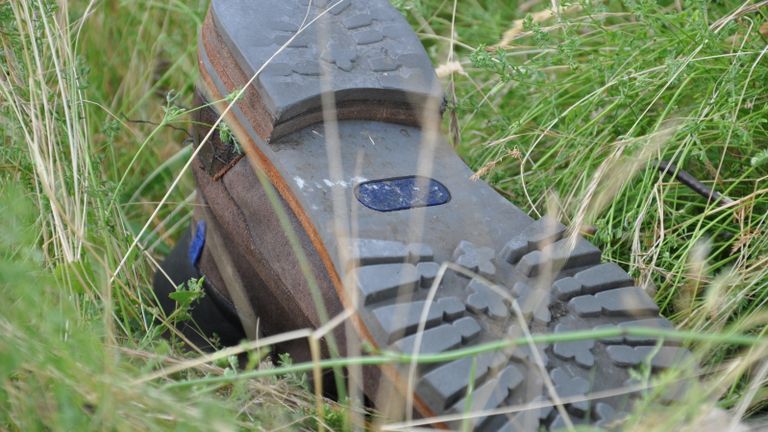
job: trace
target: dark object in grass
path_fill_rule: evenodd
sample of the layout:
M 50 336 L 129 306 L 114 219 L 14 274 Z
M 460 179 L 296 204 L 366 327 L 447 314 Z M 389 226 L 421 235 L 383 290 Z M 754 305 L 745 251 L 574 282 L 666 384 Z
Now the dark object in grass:
M 662 174 L 675 178 L 683 184 L 687 186 L 692 190 L 705 198 L 712 201 L 716 204 L 729 205 L 735 202 L 733 200 L 713 190 L 701 182 L 685 170 L 680 169 L 675 165 L 668 161 L 662 161 L 664 160 L 658 162 L 657 167 Z
M 205 350 L 213 350 L 217 348 L 208 342 L 215 339 L 225 345 L 234 345 L 244 338 L 245 334 L 239 321 L 236 312 L 228 299 L 222 297 L 211 285 L 210 281 L 203 281 L 204 295 L 189 308 L 190 319 L 175 323 L 176 327 L 188 341 Z M 202 276 L 196 265 L 198 256 L 193 257 L 191 252 L 195 237 L 190 229 L 185 232 L 173 250 L 161 264 L 161 270 L 156 272 L 154 276 L 153 285 L 158 301 L 166 316 L 171 318 L 178 308 L 177 303 L 170 296 L 191 281 L 200 279 Z M 201 232 L 199 223 L 195 235 Z M 201 245 L 197 250 L 203 250 Z

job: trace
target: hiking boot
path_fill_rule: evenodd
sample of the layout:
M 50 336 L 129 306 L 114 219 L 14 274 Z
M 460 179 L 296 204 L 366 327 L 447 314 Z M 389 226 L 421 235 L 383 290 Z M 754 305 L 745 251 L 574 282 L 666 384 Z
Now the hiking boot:
M 317 329 L 338 318 L 325 335 L 322 348 L 324 356 L 356 356 L 368 349 L 417 354 L 431 361 L 364 367 L 359 377 L 350 369 L 352 391 L 361 387 L 385 419 L 393 421 L 492 410 L 467 420 L 473 429 L 533 431 L 575 424 L 607 425 L 621 418 L 638 392 L 627 388 L 633 368 L 648 365 L 655 371 L 690 363 L 688 350 L 652 336 L 628 336 L 617 333 L 610 337 L 506 345 L 468 356 L 439 361 L 434 355 L 501 341 L 519 341 L 528 336 L 633 326 L 667 329 L 673 326 L 658 315 L 658 305 L 617 264 L 602 263 L 600 250 L 553 219 L 534 220 L 481 181 L 473 180 L 473 174 L 439 132 L 443 95 L 425 50 L 405 19 L 387 1 L 213 0 L 199 39 L 200 97 L 205 107 L 197 111 L 195 178 L 199 193 L 190 240 L 180 242 L 187 265 L 204 276 L 211 312 L 196 323 L 216 334 L 227 319 L 226 329 L 241 328 L 243 337 L 270 336 L 302 328 Z M 297 363 L 313 359 L 306 338 L 275 345 L 275 352 L 289 352 Z M 617 394 L 591 399 L 590 394 L 619 389 Z M 441 418 L 440 426 L 459 427 L 451 418 Z M 534 403 L 537 409 L 502 409 Z

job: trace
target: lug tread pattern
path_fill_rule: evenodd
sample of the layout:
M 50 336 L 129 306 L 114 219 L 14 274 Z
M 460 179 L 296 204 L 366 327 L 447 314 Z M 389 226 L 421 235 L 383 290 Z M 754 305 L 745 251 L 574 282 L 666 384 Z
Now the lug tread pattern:
M 418 38 L 402 15 L 386 2 L 371 2 L 360 0 L 327 1 L 323 0 L 292 0 L 280 2 L 269 2 L 265 0 L 213 0 L 212 7 L 219 30 L 241 55 L 238 61 L 248 77 L 261 67 L 274 53 L 297 33 L 302 23 L 315 20 L 313 24 L 306 27 L 264 69 L 254 84 L 267 101 L 265 105 L 278 125 L 304 112 L 320 108 L 321 74 L 326 73 L 330 81 L 331 92 L 336 95 L 337 101 L 376 99 L 376 94 L 382 100 L 398 103 L 415 102 L 416 106 L 423 107 L 428 99 L 441 97 L 434 70 Z
M 565 237 L 565 228 L 549 218 L 530 224 L 521 234 L 506 243 L 501 252 L 467 241 L 460 241 L 452 251 L 438 251 L 422 243 L 413 244 L 373 239 L 357 239 L 352 244 L 360 298 L 371 316 L 380 343 L 403 353 L 414 353 L 420 317 L 429 306 L 419 354 L 439 353 L 505 337 L 518 338 L 522 336 L 512 305 L 515 301 L 533 333 L 545 332 L 563 333 L 582 330 L 635 327 L 667 329 L 673 325 L 658 315 L 658 306 L 618 265 L 600 262 L 600 251 L 584 239 Z M 437 414 L 491 409 L 533 401 L 550 401 L 536 359 L 541 359 L 558 396 L 577 399 L 565 405 L 573 424 L 612 426 L 623 419 L 631 396 L 625 396 L 589 401 L 590 392 L 625 386 L 631 380 L 629 369 L 648 365 L 656 372 L 691 360 L 688 349 L 648 336 L 618 336 L 594 340 L 572 340 L 537 346 L 538 357 L 525 345 L 455 360 L 443 364 L 419 365 L 416 392 Z M 560 413 L 551 406 L 537 410 L 468 420 L 474 430 L 555 430 L 566 426 Z M 434 301 L 427 306 L 424 298 L 438 275 L 440 264 L 436 257 L 444 257 L 478 276 L 471 277 L 448 268 L 440 281 Z M 684 389 L 667 399 L 680 398 Z

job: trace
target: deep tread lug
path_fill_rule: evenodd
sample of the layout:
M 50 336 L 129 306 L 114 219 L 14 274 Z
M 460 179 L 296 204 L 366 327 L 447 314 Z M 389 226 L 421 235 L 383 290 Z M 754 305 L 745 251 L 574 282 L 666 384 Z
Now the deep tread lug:
M 495 251 L 487 247 L 478 247 L 467 241 L 461 241 L 453 253 L 454 260 L 457 264 L 481 275 L 485 277 L 490 277 L 495 276 L 496 268 L 492 261 L 495 256 Z
M 524 376 L 517 367 L 513 365 L 509 365 L 500 372 L 496 378 L 492 379 L 476 389 L 472 394 L 472 402 L 470 406 L 471 411 L 476 411 L 493 409 L 499 407 L 514 389 L 523 382 Z M 466 399 L 462 399 L 452 406 L 451 412 L 463 412 L 468 405 Z M 476 418 L 469 421 L 475 427 L 479 426 L 488 421 L 490 417 L 484 418 Z
M 526 276 L 538 276 L 543 268 L 548 268 L 555 272 L 583 266 L 598 264 L 600 260 L 601 254 L 600 250 L 584 239 L 579 238 L 571 250 L 571 240 L 567 238 L 558 241 L 540 250 L 534 251 L 524 256 L 517 265 L 517 269 Z
M 617 336 L 619 337 L 604 338 L 600 341 L 607 344 L 647 345 L 652 345 L 657 343 L 660 338 L 652 336 Z M 615 325 L 620 328 L 635 327 L 642 327 L 660 329 L 673 329 L 674 327 L 669 321 L 663 318 L 650 318 L 647 319 L 623 322 Z M 595 327 L 596 330 L 615 327 L 611 325 L 603 325 Z M 673 345 L 680 342 L 671 340 L 664 343 L 668 345 Z
M 446 351 L 457 347 L 463 343 L 470 341 L 480 333 L 481 327 L 474 318 L 464 317 L 450 324 L 442 325 L 438 327 L 426 330 L 423 335 L 421 348 L 419 354 L 434 354 Z M 394 343 L 394 347 L 401 352 L 411 354 L 415 352 L 416 334 L 402 339 Z
M 654 315 L 658 313 L 658 307 L 642 289 L 637 287 L 627 287 L 610 290 L 593 295 L 578 296 L 572 299 L 568 303 L 570 308 L 580 316 L 585 317 L 594 317 L 602 315 L 611 316 L 629 317 Z
M 500 320 L 507 318 L 509 315 L 509 310 L 504 300 L 504 298 L 494 291 L 487 285 L 477 278 L 473 278 L 469 283 L 466 289 L 471 293 L 467 299 L 467 307 L 472 311 L 476 313 L 483 313 L 493 319 Z
M 433 262 L 421 262 L 416 265 L 417 271 L 420 276 L 420 283 L 422 288 L 429 288 L 432 284 L 436 277 L 440 267 L 437 263 Z
M 581 294 L 593 294 L 610 289 L 615 288 L 630 286 L 634 284 L 633 279 L 620 267 L 613 263 L 604 263 L 582 271 L 574 275 L 574 279 L 582 286 Z
M 420 282 L 421 278 L 414 265 L 410 264 L 379 264 L 362 267 L 356 269 L 356 276 L 358 288 L 365 305 L 369 305 L 378 302 L 396 297 L 399 292 L 404 291 L 412 291 L 417 287 Z
M 592 350 L 595 344 L 594 340 L 588 339 L 569 342 L 557 342 L 553 345 L 552 352 L 558 357 L 564 359 L 573 359 L 580 366 L 587 368 L 591 368 L 595 364 L 595 359 Z M 560 333 L 575 330 L 563 324 L 557 324 L 555 327 L 555 333 Z
M 566 230 L 564 226 L 550 217 L 544 217 L 530 224 L 521 234 L 507 242 L 500 254 L 503 260 L 511 264 L 515 264 L 526 254 L 536 249 L 540 249 L 561 239 Z
M 386 335 L 389 343 L 393 342 L 404 335 L 413 332 L 417 327 L 426 302 L 422 301 L 417 302 L 396 304 L 377 308 L 373 312 L 382 330 Z M 457 297 L 446 297 L 432 303 L 429 309 L 426 324 L 426 329 L 441 322 L 445 319 L 454 319 L 462 315 L 465 310 L 465 306 Z
M 568 397 L 579 397 L 583 396 L 584 400 L 568 404 L 569 407 L 573 409 L 578 413 L 583 414 L 589 410 L 590 404 L 586 397 L 586 393 L 590 390 L 590 383 L 585 379 L 577 376 L 573 376 L 562 368 L 555 368 L 550 372 L 550 376 L 555 387 L 555 390 L 559 397 L 567 398 Z
M 638 366 L 646 361 L 651 356 L 650 364 L 653 369 L 666 369 L 676 365 L 684 364 L 690 358 L 690 353 L 687 349 L 675 347 L 662 347 L 658 348 L 651 346 L 639 346 L 635 347 L 623 345 L 614 345 L 608 347 L 606 350 L 609 356 L 614 363 L 620 366 L 627 367 Z
M 360 265 L 366 265 L 392 263 L 397 263 L 405 261 L 408 256 L 408 251 L 403 243 L 394 241 L 371 239 L 355 239 L 352 245 L 352 261 Z
M 431 398 L 444 401 L 443 408 L 447 409 L 466 393 L 473 366 L 473 358 L 463 358 L 441 366 L 429 372 L 422 379 L 422 385 Z M 474 377 L 475 381 L 482 381 L 491 370 L 498 368 L 508 360 L 503 356 L 496 353 L 487 353 L 476 356 Z

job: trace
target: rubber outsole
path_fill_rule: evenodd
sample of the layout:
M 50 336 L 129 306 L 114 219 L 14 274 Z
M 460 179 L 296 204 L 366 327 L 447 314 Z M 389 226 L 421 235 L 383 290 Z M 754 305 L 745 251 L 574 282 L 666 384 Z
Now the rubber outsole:
M 581 236 L 568 236 L 565 227 L 550 219 L 533 220 L 483 182 L 471 180 L 472 173 L 444 139 L 435 136 L 425 121 L 403 121 L 404 113 L 423 120 L 438 108 L 431 65 L 409 26 L 386 1 L 287 2 L 276 4 L 241 0 L 214 0 L 201 36 L 200 55 L 203 95 L 209 100 L 220 100 L 240 87 L 306 22 L 313 22 L 264 69 L 226 119 L 257 170 L 266 174 L 286 208 L 331 313 L 353 308 L 357 336 L 376 347 L 411 353 L 421 339 L 419 353 L 436 353 L 530 333 L 555 333 L 619 326 L 671 328 L 649 296 L 618 265 L 602 263 L 600 251 Z M 632 381 L 630 369 L 647 364 L 655 370 L 692 363 L 687 349 L 652 337 L 618 337 L 599 340 L 566 341 L 537 346 L 538 354 L 520 347 L 434 365 L 418 366 L 414 405 L 421 416 L 500 408 L 551 399 L 546 383 L 551 382 L 574 423 L 606 426 L 622 416 L 639 392 L 591 399 L 591 393 L 624 388 Z M 275 222 L 249 161 L 240 158 L 232 143 L 210 143 L 214 150 L 202 156 L 196 175 L 203 197 L 244 259 L 235 266 L 246 275 L 252 272 L 267 284 L 255 298 L 298 302 L 291 325 L 322 325 L 304 276 L 285 274 L 295 262 L 283 231 L 258 227 Z M 472 419 L 472 425 L 479 430 L 521 430 L 556 429 L 566 424 L 561 412 L 547 408 Z M 380 378 L 401 392 L 407 392 L 408 367 L 387 367 Z M 339 122 L 322 125 L 322 89 L 334 96 Z M 277 316 L 261 316 L 267 333 L 284 328 Z M 430 293 L 442 263 L 454 263 L 444 273 Z M 215 112 L 201 111 L 201 123 L 212 123 Z M 375 70 L 381 55 L 390 60 L 387 70 Z M 375 385 L 365 387 L 372 399 L 376 399 Z M 525 326 L 521 326 L 513 304 L 518 305 Z M 329 159 L 339 157 L 332 171 Z M 339 237 L 339 228 L 353 235 Z M 225 160 L 216 160 L 215 155 L 228 154 Z M 323 84 L 321 73 L 331 77 Z
M 251 77 L 264 66 L 253 85 L 254 94 L 247 94 L 246 98 L 258 99 L 259 126 L 267 129 L 269 138 L 276 139 L 302 127 L 322 120 L 321 87 L 334 97 L 339 119 L 395 120 L 402 123 L 414 124 L 431 99 L 441 98 L 440 86 L 433 72 L 432 66 L 420 42 L 401 15 L 386 2 L 318 1 L 296 1 L 265 4 L 267 10 L 257 7 L 249 0 L 212 1 L 207 29 L 203 33 L 203 44 L 224 46 L 245 77 Z M 255 28 L 259 29 L 263 38 L 253 38 Z M 275 57 L 270 57 L 285 44 L 284 51 Z M 217 50 L 209 50 L 215 56 Z

